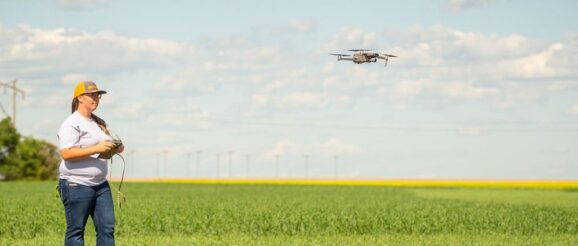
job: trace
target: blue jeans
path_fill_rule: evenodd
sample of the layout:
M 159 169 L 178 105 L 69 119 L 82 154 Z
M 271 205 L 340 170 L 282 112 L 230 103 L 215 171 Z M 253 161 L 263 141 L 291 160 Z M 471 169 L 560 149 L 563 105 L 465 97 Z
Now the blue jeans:
M 66 219 L 66 231 L 64 245 L 84 245 L 84 236 L 85 226 L 89 215 L 91 216 L 95 227 L 97 239 L 96 245 L 101 246 L 114 245 L 114 228 L 115 224 L 114 209 L 111 190 L 108 182 L 95 186 L 86 186 L 74 183 L 70 183 L 66 180 L 60 178 L 59 183 L 59 191 L 64 207 Z

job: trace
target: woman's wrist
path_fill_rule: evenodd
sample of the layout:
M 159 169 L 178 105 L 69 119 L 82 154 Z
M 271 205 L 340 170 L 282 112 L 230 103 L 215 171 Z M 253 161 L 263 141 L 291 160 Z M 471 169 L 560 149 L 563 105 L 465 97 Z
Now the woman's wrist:
M 87 151 L 89 156 L 93 155 L 98 154 L 100 153 L 96 147 L 97 146 L 91 146 L 86 148 Z

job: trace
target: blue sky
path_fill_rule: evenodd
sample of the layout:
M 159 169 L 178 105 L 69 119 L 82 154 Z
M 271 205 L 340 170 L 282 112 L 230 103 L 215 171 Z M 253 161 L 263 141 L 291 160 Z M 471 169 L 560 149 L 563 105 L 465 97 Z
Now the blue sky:
M 242 33 L 248 30 L 284 23 L 290 20 L 310 20 L 323 27 L 316 31 L 321 34 L 326 34 L 336 30 L 345 25 L 363 27 L 376 30 L 392 29 L 403 30 L 416 25 L 424 26 L 443 25 L 476 32 L 505 34 L 516 33 L 536 37 L 558 39 L 568 30 L 576 29 L 578 18 L 574 13 L 578 5 L 575 1 L 558 1 L 551 3 L 540 1 L 459 1 L 346 1 L 298 1 L 294 3 L 283 1 L 273 1 L 264 3 L 260 1 L 214 1 L 208 2 L 172 1 L 168 3 L 160 1 L 151 2 L 144 5 L 139 1 L 103 1 L 3 1 L 3 25 L 12 25 L 25 23 L 44 28 L 66 27 L 95 32 L 111 30 L 118 33 L 139 37 L 161 37 L 184 41 L 197 39 L 203 37 L 229 36 Z
M 182 1 L 160 2 L 90 0 L 60 1 L 0 1 L 0 82 L 16 80 L 26 92 L 26 100 L 20 100 L 17 126 L 21 132 L 56 143 L 56 130 L 69 111 L 70 95 L 77 80 L 92 80 L 109 92 L 103 99 L 97 113 L 108 121 L 112 131 L 121 136 L 132 154 L 129 176 L 154 177 L 158 175 L 165 176 L 217 176 L 217 165 L 220 177 L 232 177 L 275 177 L 275 165 L 279 162 L 279 177 L 306 177 L 333 178 L 336 163 L 339 178 L 489 178 L 578 179 L 578 141 L 578 21 L 576 1 L 502 1 L 480 0 L 420 1 L 323 1 L 290 3 L 285 1 L 218 1 L 204 2 Z M 371 48 L 398 55 L 385 69 L 382 63 L 357 65 L 326 55 L 355 48 Z M 0 93 L 0 103 L 10 113 L 10 96 Z M 200 151 L 198 173 L 196 151 Z

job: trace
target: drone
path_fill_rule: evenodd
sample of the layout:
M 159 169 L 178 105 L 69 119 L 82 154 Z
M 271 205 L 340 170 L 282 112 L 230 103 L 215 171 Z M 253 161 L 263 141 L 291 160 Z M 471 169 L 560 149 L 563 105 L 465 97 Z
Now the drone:
M 353 49 L 347 51 L 355 52 L 357 52 L 352 55 L 348 54 L 336 54 L 330 53 L 330 55 L 338 56 L 337 57 L 337 61 L 344 60 L 348 60 L 352 61 L 357 64 L 368 63 L 373 63 L 377 61 L 377 59 L 381 59 L 385 60 L 385 66 L 387 66 L 388 61 L 390 57 L 396 57 L 398 56 L 383 53 L 367 52 L 368 51 L 372 51 L 374 50 L 360 49 Z

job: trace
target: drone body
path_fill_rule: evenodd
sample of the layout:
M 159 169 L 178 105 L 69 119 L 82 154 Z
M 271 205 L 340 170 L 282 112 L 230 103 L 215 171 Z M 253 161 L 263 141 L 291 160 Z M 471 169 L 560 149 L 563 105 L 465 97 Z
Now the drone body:
M 352 61 L 357 64 L 368 63 L 373 63 L 377 61 L 377 59 L 380 59 L 385 60 L 385 66 L 387 66 L 388 60 L 391 57 L 396 57 L 398 56 L 383 53 L 369 52 L 366 51 L 371 51 L 373 50 L 357 49 L 352 49 L 354 50 L 349 50 L 347 51 L 357 52 L 352 55 L 348 54 L 329 54 L 332 55 L 337 56 L 338 60 L 338 61 L 343 60 L 348 60 Z

